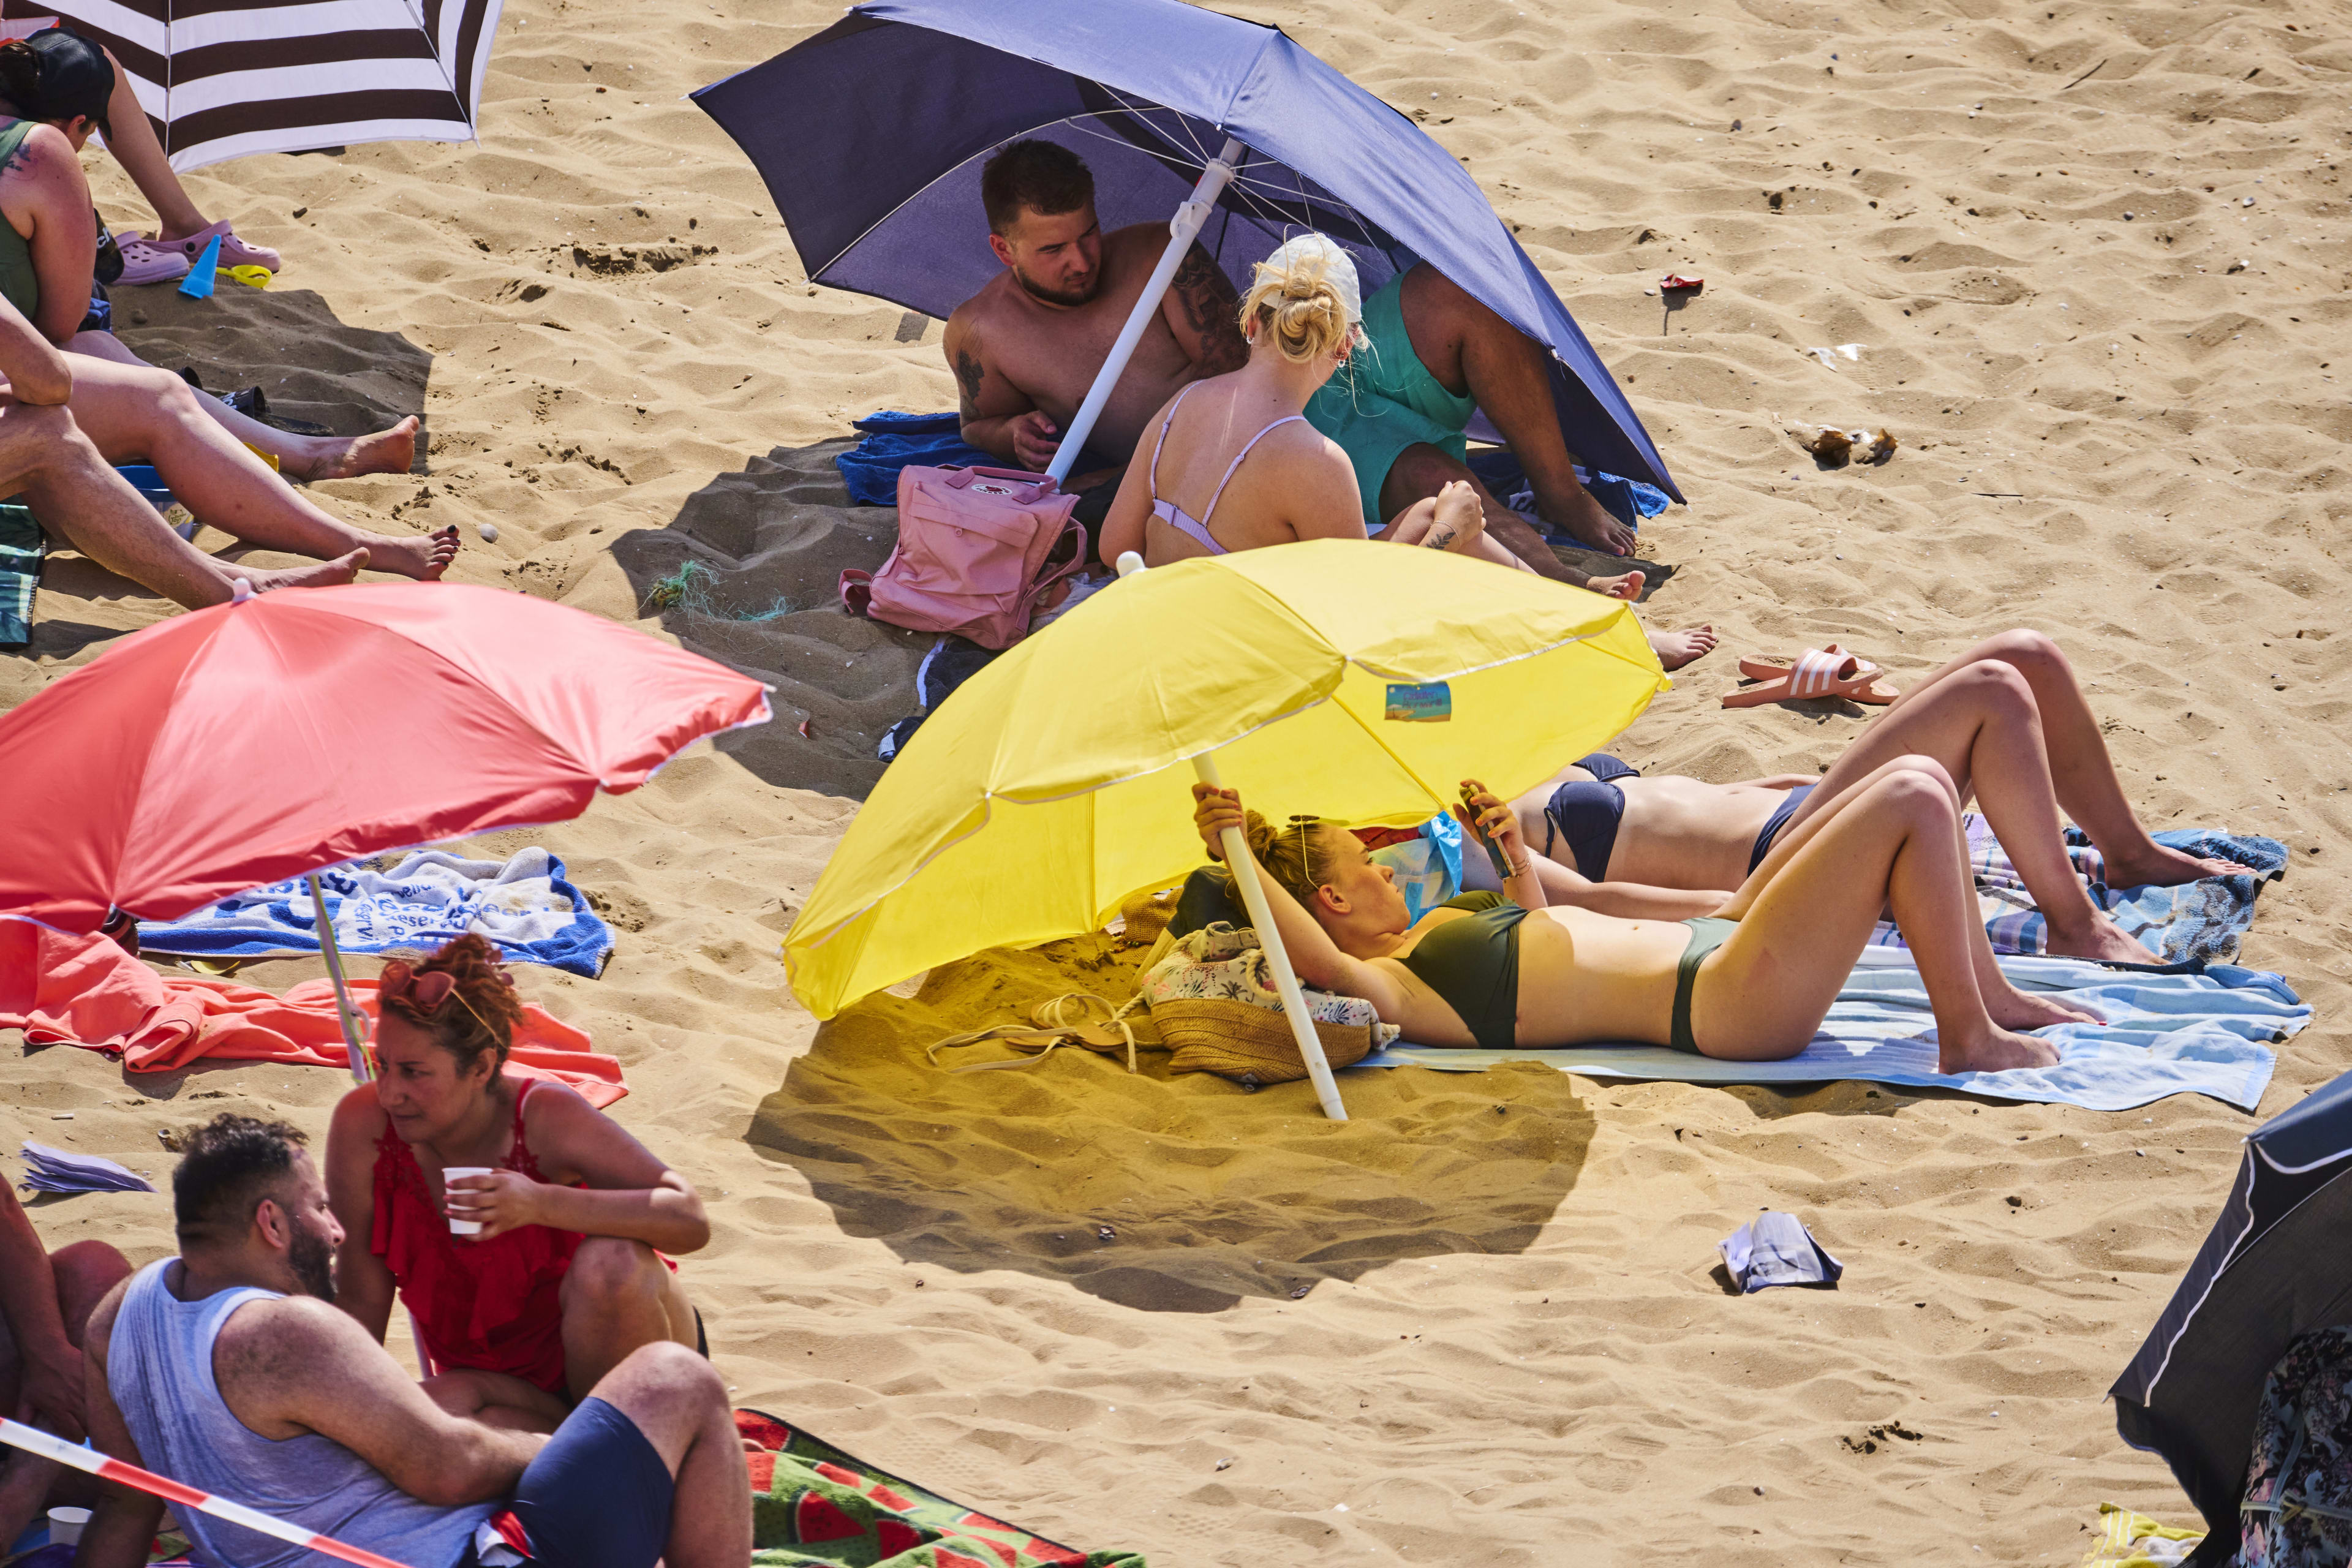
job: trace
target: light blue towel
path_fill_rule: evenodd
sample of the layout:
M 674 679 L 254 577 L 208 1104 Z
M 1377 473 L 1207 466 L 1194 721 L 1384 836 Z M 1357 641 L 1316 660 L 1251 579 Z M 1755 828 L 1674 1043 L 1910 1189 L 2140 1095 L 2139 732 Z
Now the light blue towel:
M 2126 1110 L 2181 1091 L 2201 1093 L 2250 1111 L 2255 1109 L 2273 1070 L 2274 1055 L 2263 1042 L 2291 1037 L 2309 1022 L 2313 1012 L 2277 974 L 2229 965 L 2209 965 L 2202 974 L 2133 973 L 2072 959 L 2003 957 L 2000 967 L 2023 990 L 2063 993 L 2106 1016 L 2105 1026 L 2064 1025 L 2037 1032 L 2062 1044 L 2062 1061 L 2053 1068 L 1948 1075 L 1938 1073 L 1932 1015 L 1915 964 L 1902 951 L 1866 949 L 1816 1038 L 1799 1056 L 1780 1062 L 1732 1063 L 1658 1047 L 1638 1045 L 1496 1051 L 1398 1045 L 1363 1058 L 1365 1067 L 1422 1066 L 1450 1070 L 1478 1070 L 1506 1059 L 1544 1062 L 1587 1077 L 1715 1083 L 1801 1083 L 1852 1079 L 1957 1089 L 1993 1099 L 2073 1104 L 2097 1110 Z
M 348 865 L 319 873 L 339 947 L 345 952 L 428 952 L 471 930 L 490 939 L 508 961 L 541 963 L 593 979 L 614 946 L 610 930 L 567 879 L 561 860 L 534 846 L 503 862 L 465 859 L 438 850 L 411 853 L 387 872 L 366 865 Z M 139 937 L 142 952 L 180 957 L 247 958 L 319 952 L 314 910 L 306 884 L 299 878 L 231 898 L 173 921 L 140 923 Z

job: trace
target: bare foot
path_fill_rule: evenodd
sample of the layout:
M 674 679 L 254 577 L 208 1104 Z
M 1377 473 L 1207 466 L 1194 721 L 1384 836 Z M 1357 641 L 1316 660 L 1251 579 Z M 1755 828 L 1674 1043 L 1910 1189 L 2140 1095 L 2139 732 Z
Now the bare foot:
M 281 571 L 247 571 L 231 564 L 225 568 L 232 578 L 242 577 L 248 581 L 257 594 L 289 587 L 314 587 L 349 584 L 371 561 L 371 551 L 362 547 L 338 558 L 310 566 Z
M 1631 555 L 1637 542 L 1637 535 L 1606 510 L 1580 486 L 1560 504 L 1538 504 L 1543 516 L 1556 526 L 1563 528 L 1584 547 L 1613 555 Z
M 1939 1038 L 1938 1071 L 1948 1074 L 2054 1066 L 2061 1058 L 2057 1043 L 1995 1026 L 1976 1042 L 1961 1044 Z
M 1484 535 L 1485 528 L 1483 509 L 1475 491 L 1466 481 L 1446 482 L 1433 500 L 1433 521 L 1428 531 L 1418 542 L 1424 548 L 1461 551 Z
M 1589 576 L 1582 584 L 1590 591 L 1610 597 L 1630 602 L 1637 600 L 1646 580 L 1643 573 L 1638 570 L 1610 576 Z
M 2069 1023 L 2098 1025 L 2106 1022 L 2103 1015 L 2088 1007 L 2062 1004 L 2048 996 L 2017 990 L 2014 986 L 2004 986 L 2006 994 L 1986 996 L 1987 1010 L 1996 1024 L 2003 1028 L 2026 1030 Z
M 2176 886 L 2205 878 L 2232 875 L 2266 875 L 2251 868 L 2227 859 L 2197 858 L 2151 842 L 2144 854 L 2106 857 L 2106 885 L 2116 888 L 2147 886 Z
M 439 580 L 459 549 L 458 529 L 454 524 L 428 535 L 376 536 L 367 551 L 372 568 L 425 581 Z
M 1672 671 L 1686 666 L 1712 651 L 1718 639 L 1709 625 L 1689 630 L 1667 633 L 1652 630 L 1647 634 L 1649 643 L 1665 670 Z
M 2162 958 L 2120 930 L 2105 915 L 2095 915 L 2088 925 L 2079 931 L 2062 931 L 2053 921 L 2050 927 L 2046 949 L 2052 955 L 2142 964 L 2159 963 Z
M 321 438 L 313 444 L 317 454 L 304 464 L 284 463 L 284 472 L 307 480 L 332 479 L 377 473 L 408 473 L 414 462 L 419 419 L 410 415 L 387 430 L 346 440 Z

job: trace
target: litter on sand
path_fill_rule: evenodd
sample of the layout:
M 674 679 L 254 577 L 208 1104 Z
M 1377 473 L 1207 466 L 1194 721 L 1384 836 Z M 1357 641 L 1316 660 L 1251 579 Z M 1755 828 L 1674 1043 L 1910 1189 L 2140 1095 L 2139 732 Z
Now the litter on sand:
M 1833 466 L 1843 466 L 1850 460 L 1869 463 L 1886 462 L 1900 442 L 1884 427 L 1841 428 L 1833 426 L 1796 425 L 1790 427 L 1790 434 L 1801 447 L 1820 459 Z
M 1843 1265 L 1822 1247 L 1795 1215 L 1768 1209 L 1718 1245 L 1727 1270 L 1745 1294 L 1780 1285 L 1834 1285 L 1843 1273 Z
M 1857 343 L 1846 343 L 1829 347 L 1808 346 L 1803 351 L 1812 355 L 1826 368 L 1835 369 L 1835 358 L 1840 357 L 1851 362 L 1857 362 L 1864 345 Z
M 28 1173 L 24 1184 L 30 1191 L 63 1194 L 113 1191 L 154 1192 L 150 1184 L 122 1165 L 99 1156 L 69 1152 L 26 1141 L 21 1147 Z

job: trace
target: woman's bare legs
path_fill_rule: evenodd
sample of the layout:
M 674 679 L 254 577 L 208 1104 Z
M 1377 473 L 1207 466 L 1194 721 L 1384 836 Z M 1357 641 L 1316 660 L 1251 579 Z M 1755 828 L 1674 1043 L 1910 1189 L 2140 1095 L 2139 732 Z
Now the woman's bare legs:
M 2151 963 L 2156 957 L 2096 910 L 2067 857 L 2060 830 L 2063 809 L 2084 826 L 2105 854 L 2110 842 L 2122 847 L 2122 855 L 2109 854 L 2109 880 L 2116 886 L 2137 885 L 2164 852 L 2150 840 L 2125 802 L 2098 732 L 2062 658 L 2045 640 L 2023 632 L 1980 646 L 1908 692 L 1848 749 L 1791 819 L 1798 824 L 1895 755 L 1925 754 L 1943 764 L 1965 799 L 1972 793 L 2050 925 L 2050 952 L 2119 962 Z M 2057 665 L 2044 671 L 2044 684 L 2063 689 L 2047 711 L 2025 669 L 2003 658 L 1976 656 L 2000 649 L 2038 663 L 2036 641 Z M 2169 877 L 2177 882 L 2228 868 L 2173 856 L 2189 872 Z M 2051 710 L 2056 713 L 2057 737 L 2048 731 Z M 2134 839 L 2147 853 L 2133 859 Z
M 107 148 L 155 209 L 160 226 L 159 238 L 176 238 L 193 235 L 211 226 L 194 205 L 168 162 L 128 77 L 109 49 L 102 51 L 115 68 L 115 85 L 108 105 Z
M 1707 1054 L 1733 1059 L 1774 1059 L 1792 1054 L 1811 1037 L 1865 944 L 1883 907 L 1889 904 L 1911 947 L 1937 1020 L 1940 1071 L 1952 1072 L 2052 1065 L 2059 1057 L 2053 1043 L 2017 1033 L 1990 1010 L 2034 1003 L 2002 982 L 1990 997 L 1979 981 L 1990 956 L 1961 848 L 1957 791 L 1932 759 L 1911 758 L 1853 789 L 1838 809 L 1776 849 L 1722 911 L 1741 926 L 1703 965 L 1693 1002 L 1693 1026 Z
M 2048 818 L 2055 830 L 2061 810 L 2086 833 L 2106 860 L 2109 886 L 2168 886 L 2249 870 L 2232 860 L 2203 860 L 2156 844 L 2131 809 L 2095 718 L 2064 654 L 2041 632 L 2015 630 L 1985 639 L 1906 691 L 1856 742 L 1878 744 L 1882 728 L 1896 731 L 1883 746 L 1897 752 L 1931 749 L 1900 738 L 1899 721 L 1908 708 L 1925 708 L 1945 685 L 1973 675 L 1983 680 L 1983 666 L 2007 666 L 2031 698 L 2044 742 L 2044 765 L 2054 806 Z M 2011 860 L 2018 859 L 2018 847 L 1994 822 Z M 1967 773 L 1954 773 L 1967 800 Z M 1992 804 L 1985 801 L 1985 816 L 1992 816 Z
M 414 464 L 419 421 L 415 416 L 406 416 L 387 430 L 356 437 L 301 436 L 283 431 L 246 416 L 213 397 L 198 395 L 196 405 L 238 441 L 277 458 L 283 474 L 306 480 L 348 478 L 373 473 L 406 473 Z M 70 352 L 134 367 L 152 368 L 110 331 L 79 332 L 67 346 Z
M 157 369 L 132 367 L 87 356 L 76 356 L 69 411 L 109 464 L 145 460 L 154 466 L 180 500 L 206 523 L 252 545 L 331 561 L 363 548 L 369 568 L 427 581 L 441 576 L 457 549 L 455 528 L 427 535 L 385 535 L 361 531 L 327 513 L 289 486 L 200 408 L 198 396 L 179 377 Z

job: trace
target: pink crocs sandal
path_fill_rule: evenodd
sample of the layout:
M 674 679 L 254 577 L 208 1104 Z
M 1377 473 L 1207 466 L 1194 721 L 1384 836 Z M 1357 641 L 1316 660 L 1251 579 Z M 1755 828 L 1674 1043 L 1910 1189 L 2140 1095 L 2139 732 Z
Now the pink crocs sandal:
M 217 268 L 224 272 L 238 265 L 260 266 L 273 272 L 281 270 L 281 258 L 276 250 L 248 245 L 235 235 L 228 221 L 222 221 L 185 237 L 168 240 L 141 237 L 141 241 L 180 255 L 191 265 L 200 257 L 208 241 L 217 236 L 222 241 Z M 127 255 L 130 247 L 127 242 L 124 247 Z
M 144 238 L 135 237 L 120 239 L 119 247 L 123 261 L 123 270 L 118 281 L 122 284 L 136 286 L 173 282 L 185 276 L 192 268 L 192 262 L 176 249 L 164 247 Z

